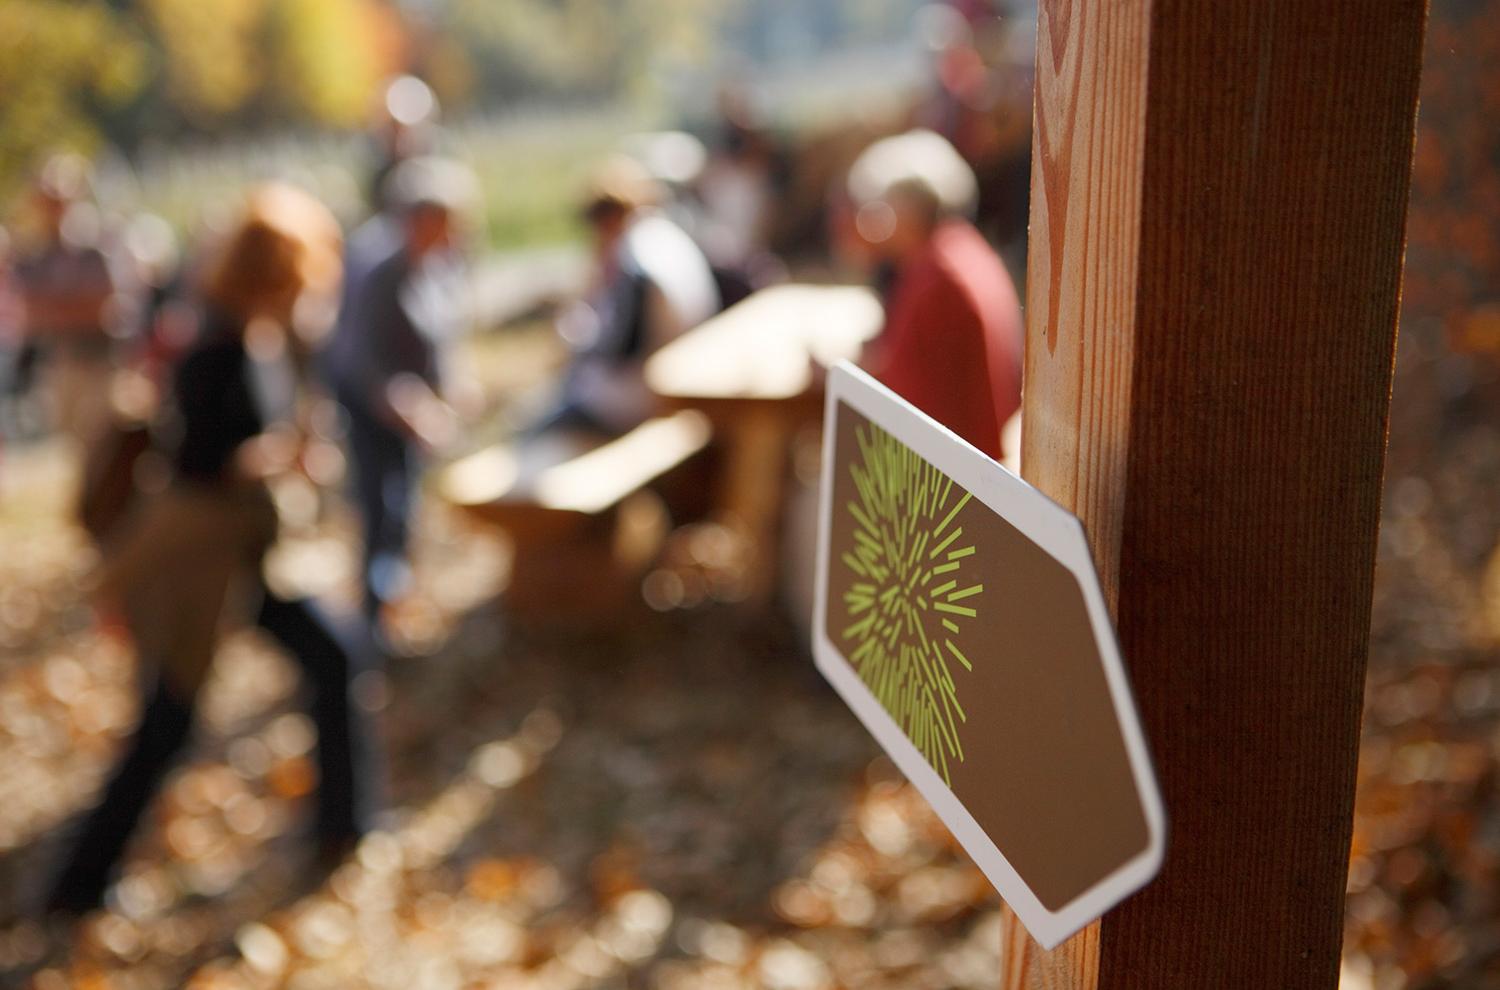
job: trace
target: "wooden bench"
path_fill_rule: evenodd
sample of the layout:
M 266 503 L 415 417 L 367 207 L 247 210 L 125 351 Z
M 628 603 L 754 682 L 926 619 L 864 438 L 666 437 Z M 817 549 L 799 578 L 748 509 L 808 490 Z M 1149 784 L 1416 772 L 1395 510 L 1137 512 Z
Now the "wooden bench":
M 533 617 L 598 617 L 616 614 L 639 600 L 639 581 L 655 558 L 669 526 L 666 506 L 655 488 L 695 460 L 708 446 L 711 431 L 707 418 L 696 411 L 684 410 L 649 421 L 620 437 L 606 442 L 580 434 L 556 434 L 518 445 L 495 445 L 456 461 L 441 471 L 436 483 L 440 496 L 478 521 L 503 529 L 515 548 L 506 601 L 517 614 Z
M 708 415 L 724 452 L 717 507 L 719 519 L 737 528 L 755 550 L 746 580 L 748 602 L 763 603 L 773 595 L 777 573 L 789 567 L 810 581 L 809 544 L 803 541 L 790 547 L 784 562 L 779 551 L 788 532 L 782 524 L 788 507 L 790 454 L 797 434 L 822 422 L 821 370 L 842 359 L 857 359 L 866 343 L 877 335 L 885 318 L 877 296 L 864 287 L 786 284 L 761 290 L 663 347 L 645 363 L 645 380 L 651 391 L 669 407 L 697 409 Z M 805 588 L 788 588 L 792 600 L 806 599 Z M 813 503 L 793 497 L 796 505 Z

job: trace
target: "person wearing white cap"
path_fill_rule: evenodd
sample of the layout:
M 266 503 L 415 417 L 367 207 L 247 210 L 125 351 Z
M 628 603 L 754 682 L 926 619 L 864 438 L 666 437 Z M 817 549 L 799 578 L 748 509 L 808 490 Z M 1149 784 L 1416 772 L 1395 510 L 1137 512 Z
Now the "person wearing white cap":
M 932 131 L 916 130 L 872 144 L 853 164 L 846 182 L 858 237 L 867 253 L 894 273 L 886 299 L 887 325 L 865 354 L 864 366 L 886 385 L 993 458 L 1001 458 L 1001 427 L 1020 406 L 1021 316 L 1015 288 L 1003 262 L 969 221 L 978 194 L 973 172 L 949 142 Z

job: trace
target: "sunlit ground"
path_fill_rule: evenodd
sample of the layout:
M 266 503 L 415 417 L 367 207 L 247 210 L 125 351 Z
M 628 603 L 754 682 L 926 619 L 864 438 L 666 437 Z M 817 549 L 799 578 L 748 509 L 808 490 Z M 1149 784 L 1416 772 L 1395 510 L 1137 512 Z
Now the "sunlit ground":
M 505 553 L 432 505 L 420 524 L 420 595 L 406 617 L 412 638 L 443 644 L 432 657 L 396 662 L 387 681 L 359 685 L 365 702 L 378 708 L 391 754 L 394 815 L 326 883 L 305 890 L 314 730 L 298 710 L 295 669 L 256 633 L 235 633 L 222 645 L 189 761 L 171 778 L 132 850 L 108 908 L 71 933 L 21 920 L 55 862 L 64 825 L 92 799 L 134 717 L 133 660 L 126 646 L 96 629 L 81 590 L 93 556 L 66 519 L 68 465 L 55 447 L 6 452 L 0 479 L 0 847 L 0 975 L 40 988 L 221 987 L 773 987 L 995 987 L 999 908 L 984 881 L 814 674 L 801 648 L 786 632 L 710 609 L 667 617 L 622 635 L 564 640 L 512 631 L 489 598 L 504 577 Z M 347 520 L 338 512 L 298 550 L 337 596 L 352 557 Z
M 133 660 L 126 644 L 96 628 L 84 589 L 95 556 L 68 519 L 72 464 L 57 445 L 7 448 L 0 457 L 0 877 L 0 985 L 91 988 L 546 987 L 992 988 L 998 985 L 998 904 L 986 884 L 820 681 L 792 633 L 722 605 L 660 615 L 608 636 L 522 633 L 493 602 L 510 575 L 506 546 L 429 501 L 416 548 L 420 591 L 400 619 L 404 638 L 433 655 L 392 663 L 387 681 L 363 680 L 355 693 L 379 715 L 391 757 L 392 819 L 325 883 L 309 884 L 308 798 L 315 785 L 312 724 L 299 713 L 296 669 L 255 632 L 225 639 L 188 762 L 170 781 L 135 843 L 108 910 L 73 932 L 23 920 L 55 863 L 68 822 L 92 800 L 135 716 Z M 1499 679 L 1492 661 L 1500 635 L 1500 505 L 1490 496 L 1500 484 L 1500 371 L 1416 331 L 1405 336 L 1398 372 L 1346 929 L 1344 990 L 1476 990 L 1500 984 L 1500 948 L 1492 921 L 1500 910 Z M 293 516 L 327 504 L 284 548 L 275 567 L 338 603 L 352 600 L 353 528 L 347 512 L 329 492 L 285 492 Z M 499 406 L 517 402 L 558 358 L 541 330 L 482 340 L 468 362 Z

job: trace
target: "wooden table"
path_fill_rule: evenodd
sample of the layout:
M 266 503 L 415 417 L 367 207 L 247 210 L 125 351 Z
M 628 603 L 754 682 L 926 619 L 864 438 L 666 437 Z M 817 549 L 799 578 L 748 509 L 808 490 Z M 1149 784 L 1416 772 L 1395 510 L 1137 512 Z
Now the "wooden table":
M 764 602 L 770 595 L 777 556 L 775 551 L 785 490 L 789 446 L 797 430 L 820 420 L 822 369 L 841 359 L 856 360 L 865 344 L 879 333 L 885 317 L 876 295 L 864 287 L 788 284 L 763 289 L 662 348 L 645 363 L 645 380 L 652 392 L 670 408 L 696 408 L 708 415 L 724 447 L 725 464 L 720 482 L 719 510 L 727 523 L 740 529 L 754 549 L 747 582 L 751 602 Z
M 703 415 L 688 409 L 650 420 L 614 440 L 559 431 L 526 443 L 494 445 L 450 464 L 438 473 L 434 485 L 444 499 L 478 520 L 500 527 L 509 535 L 515 552 L 507 598 L 515 613 L 532 617 L 613 617 L 639 598 L 640 579 L 668 532 L 666 508 L 648 488 L 698 455 L 708 445 L 711 426 Z

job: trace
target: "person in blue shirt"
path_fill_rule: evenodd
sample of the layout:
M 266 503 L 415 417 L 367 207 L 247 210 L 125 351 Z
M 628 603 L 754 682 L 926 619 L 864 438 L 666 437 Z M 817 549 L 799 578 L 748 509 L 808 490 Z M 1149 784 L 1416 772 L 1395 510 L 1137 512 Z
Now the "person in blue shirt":
M 381 257 L 364 259 L 348 276 L 337 323 L 323 356 L 323 370 L 346 417 L 356 500 L 362 517 L 364 542 L 363 579 L 365 612 L 378 629 L 386 607 L 406 593 L 411 579 L 406 546 L 419 468 L 424 452 L 449 446 L 457 431 L 457 417 L 443 398 L 448 350 L 468 317 L 468 292 L 458 244 L 463 219 L 477 199 L 477 183 L 469 169 L 449 160 L 422 156 L 402 163 L 391 173 L 386 190 L 388 237 Z

